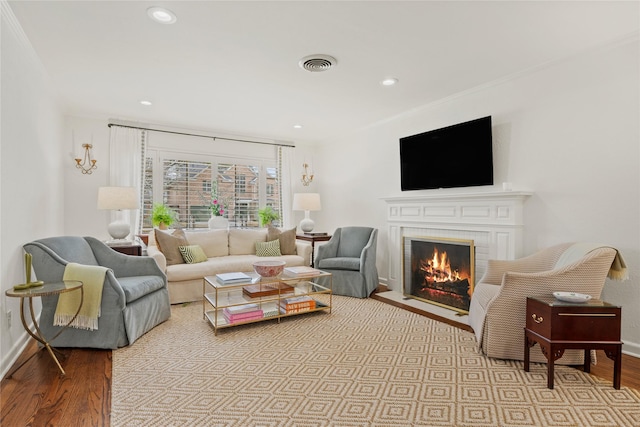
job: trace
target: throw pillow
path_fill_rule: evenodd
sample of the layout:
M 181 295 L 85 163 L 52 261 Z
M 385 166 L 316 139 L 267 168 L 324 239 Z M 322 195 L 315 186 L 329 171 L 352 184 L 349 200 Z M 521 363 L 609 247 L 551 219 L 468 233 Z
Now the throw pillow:
M 256 255 L 260 257 L 281 256 L 280 248 L 280 244 L 279 240 L 272 240 L 274 241 L 262 242 L 256 242 Z
M 276 239 L 278 239 L 280 243 L 280 250 L 283 255 L 296 255 L 296 227 L 289 230 L 282 231 L 275 227 L 269 225 L 267 235 L 267 240 L 270 241 Z
M 167 265 L 183 264 L 184 260 L 178 246 L 188 246 L 189 244 L 183 230 L 177 228 L 171 235 L 158 229 L 155 229 L 155 238 L 157 247 L 165 256 Z
M 207 257 L 204 252 L 201 246 L 197 245 L 190 245 L 186 246 L 178 246 L 184 260 L 187 264 L 191 264 L 203 262 L 207 261 Z

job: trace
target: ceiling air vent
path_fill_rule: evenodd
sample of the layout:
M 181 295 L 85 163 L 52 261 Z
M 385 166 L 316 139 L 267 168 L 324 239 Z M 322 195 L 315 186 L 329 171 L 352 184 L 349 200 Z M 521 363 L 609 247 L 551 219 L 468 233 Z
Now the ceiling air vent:
M 314 72 L 320 72 L 328 70 L 336 66 L 337 64 L 337 60 L 329 55 L 315 54 L 317 55 L 310 55 L 303 58 L 299 61 L 299 66 L 303 69 L 307 71 Z

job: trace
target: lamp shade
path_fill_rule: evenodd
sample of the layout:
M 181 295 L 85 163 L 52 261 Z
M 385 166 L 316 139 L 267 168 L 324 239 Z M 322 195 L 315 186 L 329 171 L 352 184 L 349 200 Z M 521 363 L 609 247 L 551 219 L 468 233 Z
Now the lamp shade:
M 135 209 L 139 209 L 139 204 L 137 192 L 134 187 L 100 187 L 98 193 L 98 199 L 97 208 L 103 210 L 112 210 Z
M 320 194 L 316 193 L 295 193 L 293 199 L 293 204 L 292 209 L 298 211 L 317 211 L 321 210 Z

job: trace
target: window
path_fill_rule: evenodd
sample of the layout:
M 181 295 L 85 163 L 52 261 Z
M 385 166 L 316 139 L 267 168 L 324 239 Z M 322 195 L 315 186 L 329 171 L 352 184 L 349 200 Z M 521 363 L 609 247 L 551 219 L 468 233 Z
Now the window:
M 258 209 L 265 206 L 272 206 L 279 214 L 281 210 L 277 181 L 277 169 L 270 164 L 266 165 L 259 161 L 248 161 L 244 163 L 240 161 L 226 162 L 211 156 L 198 156 L 201 160 L 180 159 L 176 153 L 160 153 L 150 152 L 145 166 L 145 199 L 143 205 L 143 222 L 145 230 L 151 228 L 151 209 L 154 202 L 166 204 L 176 212 L 179 224 L 185 228 L 207 228 L 211 214 L 210 207 L 212 197 L 216 197 L 221 201 L 225 211 L 223 216 L 229 219 L 230 227 L 259 227 Z M 153 169 L 154 162 L 162 167 Z

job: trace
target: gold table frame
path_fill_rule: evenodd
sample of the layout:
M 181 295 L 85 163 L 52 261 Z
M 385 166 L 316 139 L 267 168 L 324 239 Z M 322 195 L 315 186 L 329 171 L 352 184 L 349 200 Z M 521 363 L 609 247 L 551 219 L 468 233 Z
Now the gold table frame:
M 33 354 L 7 375 L 7 378 L 11 378 L 15 372 L 23 366 L 37 354 L 46 348 L 61 372 L 62 376 L 66 374 L 54 352 L 57 352 L 60 356 L 65 357 L 61 352 L 52 347 L 51 342 L 57 338 L 62 332 L 68 328 L 78 315 L 83 304 L 84 294 L 83 283 L 80 281 L 69 281 L 46 283 L 42 286 L 19 290 L 10 289 L 5 292 L 6 296 L 20 298 L 20 315 L 23 327 L 30 336 L 43 345 L 43 347 Z M 41 331 L 36 318 L 33 306 L 33 297 L 39 297 L 57 295 L 76 290 L 80 290 L 81 294 L 80 301 L 77 312 L 69 322 L 58 331 L 59 332 L 48 341 Z M 33 332 L 26 322 L 24 298 L 29 298 L 29 311 L 33 323 L 34 328 Z

